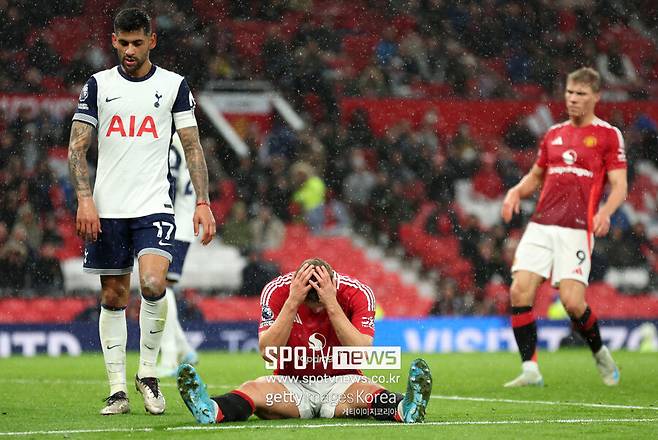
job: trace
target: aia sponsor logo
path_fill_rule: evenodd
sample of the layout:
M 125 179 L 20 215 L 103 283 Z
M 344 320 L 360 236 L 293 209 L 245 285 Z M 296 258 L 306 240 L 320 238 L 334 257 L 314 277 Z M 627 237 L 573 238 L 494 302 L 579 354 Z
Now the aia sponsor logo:
M 127 121 L 124 122 L 120 116 L 114 115 L 107 130 L 106 137 L 117 135 L 123 137 L 142 137 L 150 134 L 153 138 L 157 139 L 158 137 L 155 121 L 149 114 L 142 120 L 138 122 L 135 115 L 130 115 Z

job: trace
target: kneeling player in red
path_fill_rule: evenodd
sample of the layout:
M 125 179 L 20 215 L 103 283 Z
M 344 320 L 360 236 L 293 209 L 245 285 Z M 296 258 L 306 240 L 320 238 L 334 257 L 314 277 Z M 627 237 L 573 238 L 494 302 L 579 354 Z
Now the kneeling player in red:
M 259 345 L 261 353 L 269 365 L 277 365 L 273 375 L 260 377 L 244 383 L 237 389 L 221 396 L 210 397 L 201 378 L 191 365 L 183 364 L 178 369 L 178 387 L 182 398 L 198 422 L 206 424 L 247 420 L 253 413 L 264 419 L 303 418 L 364 417 L 408 423 L 423 422 L 431 390 L 432 378 L 428 364 L 420 358 L 413 361 L 410 368 L 405 395 L 393 393 L 363 375 L 360 370 L 340 363 L 336 353 L 353 350 L 373 350 L 375 300 L 372 290 L 360 281 L 335 272 L 328 263 L 319 259 L 311 259 L 303 262 L 297 271 L 278 277 L 265 286 L 261 295 L 261 320 L 259 328 Z

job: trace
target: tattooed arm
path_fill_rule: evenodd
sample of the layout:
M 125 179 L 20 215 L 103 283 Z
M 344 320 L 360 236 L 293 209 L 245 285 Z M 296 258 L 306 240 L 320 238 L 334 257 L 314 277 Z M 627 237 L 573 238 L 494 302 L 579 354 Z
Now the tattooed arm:
M 193 220 L 195 236 L 199 235 L 199 224 L 201 224 L 203 231 L 201 242 L 205 245 L 211 241 L 216 232 L 216 227 L 215 220 L 209 206 L 208 175 L 207 168 L 203 150 L 199 140 L 198 128 L 194 126 L 177 129 L 185 155 L 190 175 L 197 197 L 197 204 Z
M 78 235 L 82 237 L 86 240 L 96 240 L 101 230 L 99 217 L 93 200 L 86 155 L 91 144 L 94 127 L 88 124 L 78 121 L 73 121 L 71 129 L 68 154 L 69 175 L 77 196 L 78 206 L 76 218 L 76 228 Z

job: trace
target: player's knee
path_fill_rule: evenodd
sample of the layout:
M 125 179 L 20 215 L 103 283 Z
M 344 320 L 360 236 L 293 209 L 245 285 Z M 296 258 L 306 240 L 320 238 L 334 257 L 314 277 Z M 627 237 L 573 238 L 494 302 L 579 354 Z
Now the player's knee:
M 127 304 L 129 295 L 129 291 L 122 285 L 118 283 L 114 283 L 116 284 L 103 286 L 101 297 L 101 302 L 103 305 L 115 308 L 125 307 Z
M 586 308 L 586 305 L 583 299 L 578 298 L 568 297 L 566 298 L 562 298 L 562 303 L 566 312 L 570 317 L 575 318 L 579 318 L 584 312 Z
M 147 273 L 141 276 L 140 282 L 140 286 L 142 291 L 142 295 L 147 298 L 161 296 L 165 290 L 166 286 L 166 281 L 164 278 L 151 274 Z
M 531 301 L 532 293 L 530 290 L 530 286 L 515 280 L 512 284 L 510 288 L 510 299 L 511 305 L 516 307 L 527 306 L 531 305 Z

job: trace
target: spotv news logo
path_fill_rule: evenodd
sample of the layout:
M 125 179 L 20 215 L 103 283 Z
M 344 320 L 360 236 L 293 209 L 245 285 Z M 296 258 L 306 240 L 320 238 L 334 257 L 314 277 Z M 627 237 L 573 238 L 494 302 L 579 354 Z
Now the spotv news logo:
M 401 348 L 392 346 L 380 346 L 376 347 L 366 346 L 333 346 L 327 355 L 313 346 L 309 348 L 302 346 L 290 347 L 286 346 L 280 347 L 265 347 L 266 369 L 283 369 L 292 365 L 293 369 L 302 370 L 320 368 L 339 370 L 370 369 L 399 370 L 401 366 Z

